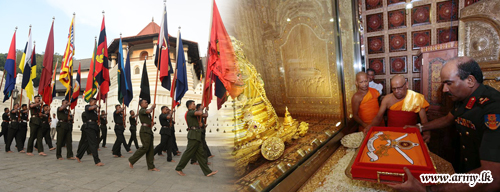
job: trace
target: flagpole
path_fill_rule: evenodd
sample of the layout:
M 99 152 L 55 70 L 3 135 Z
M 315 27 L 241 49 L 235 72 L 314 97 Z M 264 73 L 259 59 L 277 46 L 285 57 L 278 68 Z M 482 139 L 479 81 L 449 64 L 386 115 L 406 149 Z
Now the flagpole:
M 54 68 L 53 77 L 51 83 L 53 82 L 54 83 L 51 87 L 51 92 L 54 91 L 53 89 L 55 85 L 56 81 L 55 83 L 55 76 L 58 63 L 58 57 L 56 61 L 56 66 Z M 49 107 L 50 109 L 50 104 Z
M 20 100 L 19 104 L 22 105 L 22 100 L 23 90 L 21 85 L 21 91 Z M 31 26 L 30 24 L 29 29 L 29 36 L 31 32 L 31 30 L 32 24 Z M 19 119 L 20 121 L 20 116 Z M 22 65 L 24 65 L 23 63 Z
M 179 25 L 178 30 L 177 40 L 176 53 L 176 68 L 174 72 L 173 85 L 171 88 L 171 92 L 173 92 L 173 94 L 171 94 L 172 102 L 173 118 L 172 120 L 176 119 L 175 118 L 174 102 L 175 103 L 176 103 L 175 98 L 175 90 L 177 78 L 177 69 L 179 64 L 178 61 L 179 54 L 178 56 L 179 50 L 179 42 L 183 40 L 179 38 L 180 36 L 180 31 L 181 27 Z M 172 121 L 170 121 L 171 125 L 172 123 Z
M 98 114 L 100 114 L 100 111 L 99 111 L 101 107 L 101 97 L 100 86 L 98 86 L 98 91 L 99 103 L 98 107 L 99 105 L 98 110 Z M 101 115 L 98 115 L 98 121 L 99 125 L 101 125 L 100 118 Z
M 0 89 L 2 87 L 4 80 L 6 70 L 4 69 L 1 82 L 0 83 Z
M 143 89 L 140 89 L 139 94 L 138 106 L 137 107 L 136 118 L 135 116 L 136 122 L 138 117 L 139 112 L 140 100 L 140 94 L 142 90 Z

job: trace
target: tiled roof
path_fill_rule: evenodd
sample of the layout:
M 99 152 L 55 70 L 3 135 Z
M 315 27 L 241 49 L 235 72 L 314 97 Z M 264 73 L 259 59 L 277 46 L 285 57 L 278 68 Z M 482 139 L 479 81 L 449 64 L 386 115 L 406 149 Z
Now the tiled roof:
M 160 31 L 160 26 L 153 21 L 151 22 L 136 35 L 139 36 L 152 34 L 159 33 Z

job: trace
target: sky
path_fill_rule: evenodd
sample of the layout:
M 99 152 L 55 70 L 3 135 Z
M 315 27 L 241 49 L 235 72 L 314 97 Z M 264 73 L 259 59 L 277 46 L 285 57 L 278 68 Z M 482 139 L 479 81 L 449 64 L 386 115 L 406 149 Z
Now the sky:
M 29 28 L 31 24 L 32 38 L 36 43 L 36 53 L 44 53 L 53 17 L 55 17 L 54 26 L 54 33 L 55 53 L 63 54 L 68 38 L 69 27 L 74 13 L 75 13 L 75 59 L 91 58 L 94 45 L 94 38 L 99 35 L 103 16 L 102 11 L 105 10 L 105 22 L 108 45 L 109 46 L 113 39 L 120 37 L 120 32 L 125 37 L 137 35 L 153 19 L 160 26 L 164 4 L 163 0 L 34 0 L 0 0 L 0 20 L 2 24 L 0 28 L 0 53 L 8 53 L 13 34 L 16 26 L 18 27 L 16 37 L 16 49 L 23 50 L 28 39 Z M 168 31 L 171 36 L 176 36 L 180 25 L 183 39 L 194 41 L 199 43 L 200 56 L 205 56 L 209 39 L 211 15 L 211 0 L 167 0 Z M 217 4 L 223 4 L 229 0 L 216 0 Z M 224 21 L 224 11 L 220 10 Z

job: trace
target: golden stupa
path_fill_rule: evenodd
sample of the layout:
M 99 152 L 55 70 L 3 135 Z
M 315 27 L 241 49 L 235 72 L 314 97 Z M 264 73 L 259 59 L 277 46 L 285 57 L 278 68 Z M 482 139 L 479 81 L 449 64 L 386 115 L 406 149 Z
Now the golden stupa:
M 242 43 L 232 37 L 233 46 L 241 75 L 240 78 L 244 81 L 244 86 L 242 94 L 235 98 L 236 111 L 238 111 L 235 116 L 235 129 L 233 130 L 235 134 L 233 154 L 236 160 L 236 176 L 240 176 L 244 174 L 248 164 L 257 160 L 261 155 L 268 160 L 275 160 L 282 156 L 286 143 L 305 135 L 308 129 L 308 124 L 304 122 L 300 123 L 291 116 L 287 108 L 282 124 L 279 123 L 279 119 L 273 107 L 267 97 L 264 88 L 264 83 L 260 75 L 252 64 L 245 57 L 242 47 Z

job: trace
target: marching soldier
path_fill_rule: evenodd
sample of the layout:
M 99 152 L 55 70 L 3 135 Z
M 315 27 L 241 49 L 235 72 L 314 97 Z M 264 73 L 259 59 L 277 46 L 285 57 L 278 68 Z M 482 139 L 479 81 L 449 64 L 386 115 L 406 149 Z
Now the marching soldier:
M 17 132 L 19 128 L 20 115 L 19 114 L 19 105 L 20 104 L 16 103 L 10 112 L 10 124 L 8 133 L 8 137 L 6 145 L 6 152 L 9 153 L 13 153 L 10 149 L 10 147 L 14 138 L 17 134 Z
M 130 113 L 129 121 L 130 123 L 130 128 L 129 128 L 131 135 L 128 144 L 129 148 L 130 148 L 132 143 L 133 141 L 137 149 L 139 148 L 138 143 L 138 141 L 136 135 L 136 129 L 137 123 L 136 118 L 137 116 L 133 110 L 131 110 Z
M 49 124 L 50 112 L 49 106 L 45 104 L 42 109 L 39 116 L 41 121 L 40 127 L 38 131 L 36 139 L 37 149 L 39 153 L 39 155 L 44 156 L 48 155 L 44 153 L 43 141 L 43 137 L 49 132 L 50 126 Z M 50 138 L 48 141 L 51 142 Z M 49 148 L 51 148 L 50 145 Z M 47 143 L 47 138 L 46 141 Z
M 98 166 L 102 166 L 104 165 L 100 160 L 98 156 L 98 151 L 97 149 L 99 144 L 98 141 L 98 136 L 99 130 L 97 122 L 98 120 L 98 114 L 99 108 L 96 104 L 96 99 L 91 98 L 89 104 L 85 106 L 85 112 L 84 112 L 86 119 L 86 125 L 83 129 L 86 136 L 85 142 L 83 143 L 81 148 L 77 151 L 77 155 L 76 157 L 77 161 L 81 163 L 81 159 L 89 147 L 93 156 L 95 165 Z
M 121 153 L 121 145 L 123 144 L 126 150 L 130 153 L 132 153 L 132 152 L 126 142 L 124 135 L 125 128 L 124 127 L 123 117 L 124 111 L 121 107 L 120 105 L 116 105 L 115 108 L 116 109 L 114 113 L 113 114 L 115 125 L 114 132 L 115 130 L 116 139 L 114 144 L 112 150 L 114 157 L 123 157 Z
M 25 153 L 24 148 L 25 143 L 27 135 L 27 125 L 28 121 L 29 111 L 26 104 L 22 104 L 21 106 L 20 117 L 21 115 L 21 120 L 19 123 L 19 129 L 16 136 L 16 146 L 18 150 L 18 152 L 23 153 Z M 36 136 L 35 134 L 35 140 L 36 138 L 37 134 Z
M 201 117 L 201 122 L 202 140 L 203 147 L 205 152 L 205 156 L 207 159 L 207 164 L 209 165 L 212 163 L 208 162 L 208 158 L 209 158 L 213 157 L 207 144 L 206 139 L 206 128 L 205 119 L 208 118 L 208 110 L 207 108 L 205 114 L 207 114 L 206 118 L 205 115 Z M 195 156 L 194 155 L 191 159 L 191 164 L 198 165 L 197 160 Z M 196 110 L 200 110 L 201 106 L 201 104 L 197 104 L 196 106 Z
M 39 132 L 41 129 L 41 124 L 42 120 L 41 120 L 40 116 L 42 109 L 42 101 L 40 100 L 40 96 L 35 96 L 34 101 L 34 102 L 30 104 L 31 113 L 30 126 L 30 137 L 28 141 L 27 155 L 32 156 L 33 156 L 33 148 L 35 138 L 37 141 L 36 147 L 39 148 L 41 147 L 43 139 L 43 135 L 39 134 Z M 38 154 L 45 156 L 46 154 L 42 152 Z M 21 128 L 23 126 L 23 122 L 21 122 L 20 124 Z
M 81 137 L 78 145 L 77 152 L 77 160 L 79 160 L 78 155 L 79 152 L 82 148 L 83 144 L 87 142 L 87 138 L 86 134 L 84 130 L 86 127 L 88 122 L 87 113 L 83 112 L 81 116 L 82 124 L 81 128 L 80 129 L 81 133 Z M 87 154 L 91 154 L 90 148 L 87 148 Z
M 1 123 L 2 130 L 0 134 L 0 136 L 3 136 L 4 138 L 4 144 L 7 144 L 8 132 L 10 119 L 9 112 L 9 108 L 4 108 L 4 112 L 2 116 L 2 121 L 3 119 L 2 125 Z
M 142 156 L 146 154 L 146 159 L 148 170 L 153 171 L 161 171 L 155 167 L 154 162 L 154 157 L 153 140 L 154 138 L 152 130 L 151 130 L 154 123 L 151 118 L 151 114 L 155 108 L 155 104 L 152 105 L 151 108 L 147 109 L 148 105 L 147 100 L 140 100 L 141 108 L 138 115 L 141 122 L 142 123 L 139 134 L 141 139 L 142 146 L 129 158 L 129 165 L 132 169 L 133 166 Z
M 167 108 L 169 107 L 165 106 L 164 105 L 161 109 L 162 113 L 159 117 L 159 119 L 161 126 L 162 126 L 160 130 L 161 140 L 160 144 L 154 149 L 154 153 L 163 156 L 162 151 L 165 147 L 167 151 L 167 161 L 170 162 L 174 162 L 176 161 L 172 160 L 173 150 L 173 145 L 172 132 L 170 126 L 170 122 L 172 119 L 172 111 Z
M 101 133 L 100 137 L 99 142 L 102 142 L 102 147 L 104 148 L 108 148 L 106 147 L 107 131 L 107 115 L 104 110 L 101 111 L 100 120 L 100 126 L 99 126 Z
M 193 100 L 189 100 L 186 102 L 186 106 L 189 110 L 186 114 L 186 119 L 188 126 L 188 142 L 186 150 L 182 156 L 180 161 L 175 169 L 179 175 L 184 176 L 186 175 L 182 171 L 191 158 L 195 156 L 198 161 L 201 168 L 204 174 L 208 177 L 214 175 L 219 171 L 214 171 L 212 172 L 208 166 L 207 161 L 203 147 L 202 140 L 202 133 L 198 119 L 203 116 L 207 116 L 209 114 L 204 114 L 202 109 L 196 111 L 196 106 Z
M 77 158 L 73 157 L 72 144 L 71 124 L 71 120 L 68 117 L 69 112 L 68 107 L 70 104 L 67 100 L 63 100 L 62 103 L 61 108 L 60 106 L 57 110 L 57 116 L 59 120 L 56 130 L 57 132 L 57 144 L 56 155 L 57 159 L 62 160 L 63 160 L 61 152 L 64 145 L 66 145 L 67 153 L 67 159 L 69 160 L 73 160 Z

